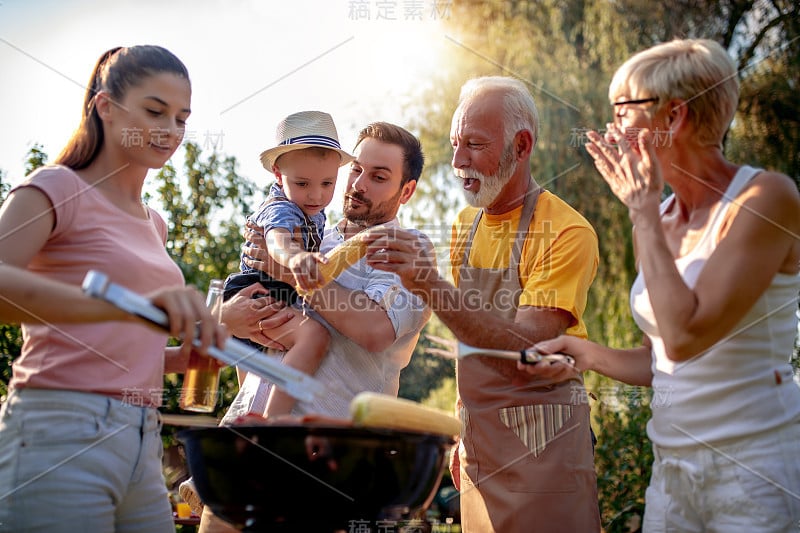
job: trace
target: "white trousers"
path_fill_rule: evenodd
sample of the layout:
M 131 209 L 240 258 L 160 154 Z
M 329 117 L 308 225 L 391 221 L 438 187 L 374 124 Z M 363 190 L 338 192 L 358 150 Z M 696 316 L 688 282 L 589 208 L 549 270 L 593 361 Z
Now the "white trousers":
M 700 444 L 692 449 L 670 450 L 654 446 L 654 461 L 652 477 L 646 493 L 646 504 L 643 528 L 645 533 L 681 532 L 730 533 L 773 533 L 795 532 L 800 530 L 800 455 L 797 451 L 800 440 L 800 424 L 796 423 L 781 429 L 717 445 Z

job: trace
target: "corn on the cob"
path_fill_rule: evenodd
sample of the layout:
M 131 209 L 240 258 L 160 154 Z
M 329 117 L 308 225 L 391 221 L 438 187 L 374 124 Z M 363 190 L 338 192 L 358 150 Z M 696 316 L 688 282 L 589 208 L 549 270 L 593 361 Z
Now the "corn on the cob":
M 335 247 L 326 254 L 328 260 L 327 263 L 318 265 L 318 271 L 322 280 L 320 286 L 321 287 L 336 279 L 343 271 L 356 263 L 366 254 L 367 248 L 367 243 L 357 234 Z M 310 295 L 311 291 L 304 291 L 298 288 L 298 292 L 301 296 L 306 297 Z
M 326 255 L 328 262 L 324 264 L 319 265 L 319 272 L 326 284 L 335 279 L 346 269 L 358 262 L 366 253 L 367 249 L 367 244 L 359 235 L 355 235 L 329 251 Z
M 362 392 L 355 396 L 350 405 L 350 412 L 354 425 L 359 426 L 394 429 L 437 434 L 451 436 L 460 434 L 461 424 L 459 420 L 445 412 L 409 400 L 372 392 Z

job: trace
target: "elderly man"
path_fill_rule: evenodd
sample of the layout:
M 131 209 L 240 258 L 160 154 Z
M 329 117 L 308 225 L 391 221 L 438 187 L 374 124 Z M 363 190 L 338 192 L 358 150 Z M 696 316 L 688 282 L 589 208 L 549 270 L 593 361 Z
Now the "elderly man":
M 473 79 L 464 84 L 451 129 L 454 169 L 469 205 L 454 222 L 450 256 L 455 287 L 439 275 L 431 247 L 410 232 L 390 231 L 374 236 L 368 251 L 368 265 L 398 274 L 409 291 L 425 300 L 462 343 L 486 348 L 519 350 L 562 333 L 583 337 L 587 335 L 582 316 L 598 262 L 598 245 L 595 231 L 583 217 L 555 195 L 542 189 L 531 176 L 530 157 L 538 136 L 538 114 L 533 99 L 522 82 L 504 76 Z M 532 375 L 519 370 L 515 362 L 478 355 L 457 361 L 458 394 L 463 426 L 460 443 L 452 465 L 454 479 L 461 484 L 462 530 L 468 533 L 509 532 L 592 532 L 600 529 L 589 415 L 581 377 L 567 363 L 540 363 Z

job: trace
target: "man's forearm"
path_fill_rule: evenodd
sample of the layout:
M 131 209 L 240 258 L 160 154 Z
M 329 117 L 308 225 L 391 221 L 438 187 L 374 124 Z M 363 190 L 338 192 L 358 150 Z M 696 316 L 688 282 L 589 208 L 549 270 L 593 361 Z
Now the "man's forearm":
M 383 351 L 395 341 L 395 332 L 394 327 L 386 311 L 377 303 L 370 298 L 365 292 L 347 289 L 335 282 L 332 282 L 319 289 L 315 290 L 307 299 L 307 303 L 341 334 L 349 338 L 367 350 L 373 352 Z
M 424 301 L 461 342 L 477 347 L 518 350 L 525 349 L 540 341 L 555 337 L 564 332 L 570 317 L 560 310 L 529 308 L 518 310 L 516 320 L 503 318 L 493 311 L 483 309 L 480 298 L 476 295 L 459 289 L 443 278 L 439 277 L 430 281 L 412 281 L 404 280 L 408 289 Z

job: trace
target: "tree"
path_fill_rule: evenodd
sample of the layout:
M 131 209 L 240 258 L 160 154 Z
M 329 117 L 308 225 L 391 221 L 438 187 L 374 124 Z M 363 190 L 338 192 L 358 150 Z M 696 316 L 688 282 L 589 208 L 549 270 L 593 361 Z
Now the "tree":
M 30 149 L 26 159 L 25 170 L 25 175 L 28 175 L 38 168 L 45 165 L 48 159 L 48 155 L 44 150 L 43 146 L 35 142 Z
M 237 159 L 212 153 L 204 158 L 199 147 L 193 143 L 185 143 L 183 171 L 180 176 L 170 161 L 161 169 L 155 179 L 158 184 L 155 198 L 164 208 L 168 225 L 167 251 L 180 267 L 187 283 L 204 292 L 212 279 L 224 279 L 230 273 L 238 270 L 243 228 L 246 215 L 253 211 L 254 182 L 237 174 Z M 220 415 L 230 403 L 239 388 L 234 368 L 227 368 L 222 371 L 220 382 L 221 397 L 215 414 Z M 164 412 L 180 412 L 178 405 L 183 376 L 174 374 L 165 376 Z
M 431 394 L 441 386 L 443 380 L 454 377 L 455 369 L 454 361 L 432 355 L 427 351 L 432 344 L 426 335 L 451 336 L 449 330 L 434 316 L 425 327 L 415 348 L 410 364 L 401 372 L 399 396 L 405 398 L 428 404 L 439 402 L 438 398 L 433 402 L 429 402 Z M 449 403 L 445 410 L 452 413 L 455 395 L 451 399 L 440 400 L 445 404 Z
M 650 417 L 650 390 L 638 387 L 607 385 L 600 387 L 601 394 L 594 409 L 594 420 L 603 429 L 595 449 L 595 463 L 600 501 L 605 533 L 623 533 L 638 530 L 644 513 L 644 492 L 649 480 L 653 455 L 649 440 L 642 429 Z
M 157 197 L 167 214 L 169 228 L 167 250 L 181 268 L 188 284 L 195 285 L 204 290 L 211 278 L 225 278 L 229 272 L 237 271 L 245 216 L 253 210 L 252 199 L 255 187 L 253 182 L 237 174 L 235 157 L 222 158 L 214 152 L 204 161 L 198 146 L 193 143 L 185 143 L 184 167 L 180 177 L 171 163 L 166 164 L 155 178 L 159 184 Z
M 792 177 L 800 189 L 800 106 L 798 102 L 797 93 L 800 82 L 800 54 L 795 53 L 795 67 L 791 66 L 788 57 L 784 54 L 767 58 L 752 69 L 752 73 L 742 82 L 742 98 L 740 102 L 740 116 L 734 123 L 729 144 L 729 155 L 736 160 L 747 160 L 751 164 L 782 172 Z
M 7 195 L 10 189 L 10 184 L 5 181 L 6 172 L 0 169 L 0 205 L 4 202 Z
M 12 376 L 12 362 L 21 354 L 22 336 L 20 327 L 15 324 L 0 324 L 0 400 L 4 401 L 7 395 L 7 386 Z M 41 145 L 37 143 L 30 148 L 25 165 L 25 174 L 27 175 L 46 163 L 48 157 Z M 0 171 L 0 205 L 4 202 L 10 189 L 10 184 L 5 182 L 5 172 Z

